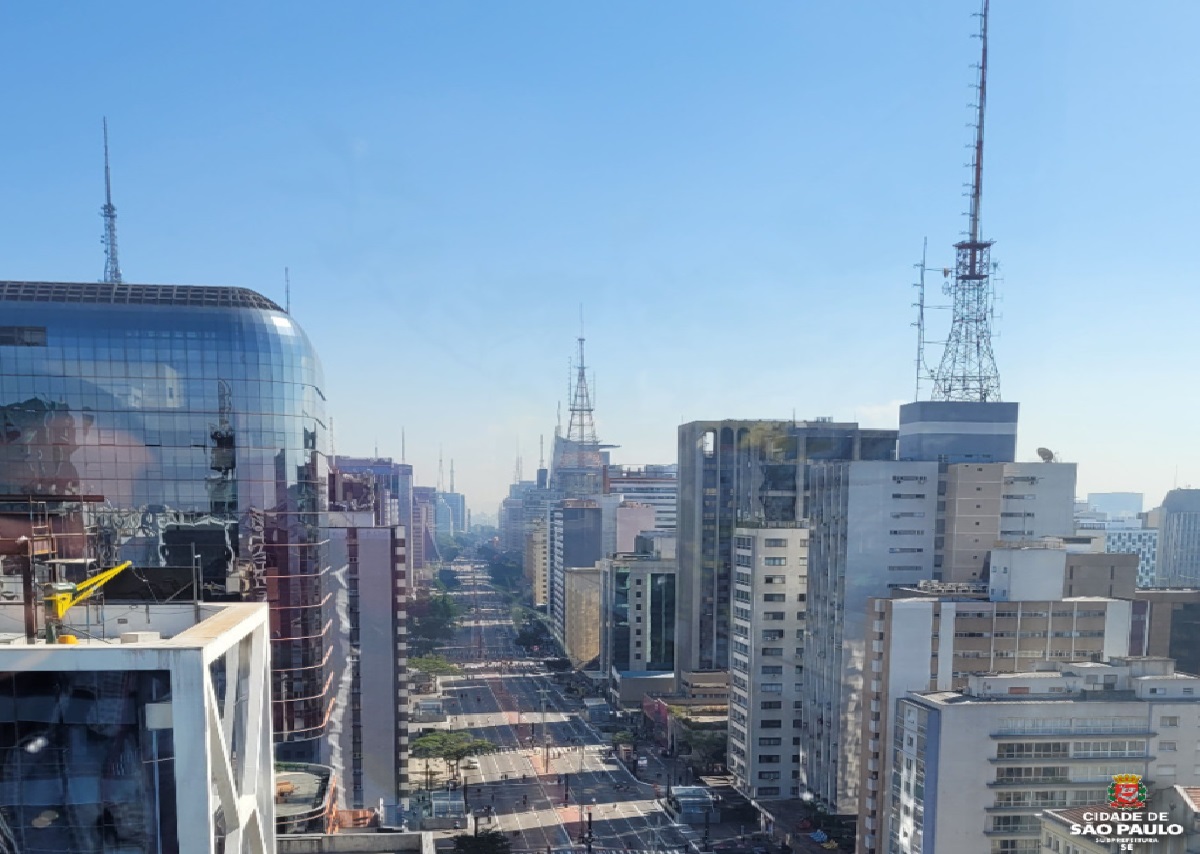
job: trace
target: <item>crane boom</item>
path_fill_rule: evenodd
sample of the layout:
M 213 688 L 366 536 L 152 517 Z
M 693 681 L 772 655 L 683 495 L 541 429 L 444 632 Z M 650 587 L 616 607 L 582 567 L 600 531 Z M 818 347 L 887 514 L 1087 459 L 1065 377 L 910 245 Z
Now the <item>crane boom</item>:
M 44 600 L 46 627 L 46 641 L 52 643 L 57 642 L 61 634 L 62 622 L 67 612 L 74 606 L 91 596 L 107 583 L 133 564 L 129 560 L 112 568 L 99 572 L 77 584 L 67 582 L 47 583 L 44 588 Z

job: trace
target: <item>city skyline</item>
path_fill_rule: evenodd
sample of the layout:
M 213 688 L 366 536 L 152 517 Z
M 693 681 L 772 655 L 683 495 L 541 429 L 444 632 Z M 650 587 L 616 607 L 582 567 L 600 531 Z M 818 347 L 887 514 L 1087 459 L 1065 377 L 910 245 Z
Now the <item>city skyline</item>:
M 948 265 L 961 229 L 976 3 L 932 2 L 911 7 L 801 8 L 781 3 L 731 9 L 607 4 L 604 8 L 363 5 L 350 17 L 300 3 L 286 20 L 268 10 L 216 6 L 196 18 L 172 9 L 137 16 L 29 3 L 0 11 L 15 46 L 0 62 L 14 88 L 11 122 L 36 131 L 0 139 L 0 180 L 7 192 L 0 239 L 6 279 L 93 281 L 103 272 L 101 116 L 107 114 L 125 281 L 246 286 L 284 302 L 283 267 L 291 267 L 291 308 L 325 364 L 337 453 L 401 456 L 400 427 L 420 484 L 436 483 L 439 447 L 457 463 L 457 485 L 475 511 L 493 514 L 512 477 L 518 443 L 530 478 L 541 434 L 550 442 L 583 304 L 600 439 L 617 444 L 615 462 L 673 463 L 678 424 L 700 419 L 824 417 L 889 428 L 913 389 L 913 267 L 927 235 L 931 268 Z M 1022 404 L 1018 460 L 1045 445 L 1079 466 L 1079 492 L 1140 490 L 1151 508 L 1174 485 L 1200 484 L 1200 460 L 1182 433 L 1200 410 L 1183 392 L 1196 355 L 1189 321 L 1200 301 L 1186 286 L 1198 179 L 1168 154 L 1196 123 L 1178 108 L 1200 85 L 1187 40 L 1200 10 L 1183 2 L 1133 10 L 1119 4 L 1062 3 L 1049 7 L 994 7 L 983 223 L 1002 268 L 998 356 L 1003 398 Z M 931 311 L 931 338 L 945 331 L 946 311 Z M 941 305 L 935 273 L 929 303 Z

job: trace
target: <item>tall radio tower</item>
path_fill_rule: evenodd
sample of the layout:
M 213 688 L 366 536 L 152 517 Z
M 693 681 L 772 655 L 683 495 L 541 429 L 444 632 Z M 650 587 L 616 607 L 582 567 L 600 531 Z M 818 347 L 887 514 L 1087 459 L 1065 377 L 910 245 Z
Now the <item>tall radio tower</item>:
M 933 400 L 986 402 L 1000 400 L 1000 381 L 991 343 L 994 293 L 992 288 L 990 250 L 993 242 L 980 237 L 985 106 L 986 100 L 988 0 L 984 0 L 980 17 L 981 60 L 978 70 L 975 134 L 969 191 L 969 228 L 966 239 L 955 244 L 956 258 L 953 283 L 944 288 L 952 300 L 952 322 L 939 367 L 934 374 Z
M 116 209 L 112 202 L 111 189 L 107 121 L 105 116 L 103 123 L 104 155 L 105 201 L 101 211 L 104 222 L 104 233 L 103 240 L 106 258 L 104 274 L 102 281 L 106 283 L 119 284 L 123 282 L 118 256 L 116 225 Z

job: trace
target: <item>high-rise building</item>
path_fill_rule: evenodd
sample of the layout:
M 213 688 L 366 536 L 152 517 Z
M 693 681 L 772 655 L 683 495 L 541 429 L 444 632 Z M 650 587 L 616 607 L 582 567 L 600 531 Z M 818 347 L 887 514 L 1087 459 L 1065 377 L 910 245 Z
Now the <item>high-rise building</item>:
M 440 493 L 440 497 L 450 509 L 452 529 L 452 533 L 461 533 L 467 531 L 467 513 L 464 494 L 451 491 Z
M 911 589 L 891 591 L 894 598 L 873 598 L 868 604 L 871 643 L 866 647 L 861 723 L 862 757 L 859 785 L 857 850 L 862 854 L 881 854 L 888 851 L 890 798 L 889 787 L 893 774 L 889 736 L 895 703 L 909 691 L 960 690 L 971 674 L 1029 669 L 1033 661 L 1097 661 L 1135 653 L 1132 614 L 1136 560 L 1134 556 L 1068 552 L 1059 541 L 1020 543 L 990 551 L 990 582 L 985 584 L 923 582 Z
M 0 622 L 6 633 L 0 653 L 0 827 L 6 851 L 119 852 L 206 854 L 215 850 L 273 852 L 277 816 L 285 831 L 293 817 L 286 806 L 276 806 L 270 706 L 270 613 L 266 603 L 156 603 L 149 597 L 137 606 L 94 600 L 76 605 L 65 618 L 79 629 L 75 645 L 27 641 L 22 633 L 24 603 L 18 599 L 0 602 Z M 333 793 L 334 777 L 328 766 L 296 764 L 280 776 L 305 779 L 313 792 Z M 329 813 L 327 799 L 310 798 L 305 806 Z
M 408 732 L 407 605 L 410 587 L 406 563 L 406 535 L 402 526 L 377 524 L 373 507 L 338 503 L 352 489 L 339 481 L 370 476 L 331 474 L 331 499 L 329 517 L 330 558 L 333 569 L 334 612 L 339 623 L 333 658 L 335 672 L 334 689 L 340 702 L 331 726 L 331 764 L 341 772 L 343 806 L 358 809 L 397 804 L 407 789 Z
M 604 492 L 621 495 L 624 499 L 655 507 L 655 529 L 672 531 L 676 528 L 678 485 L 677 464 L 636 466 L 622 465 L 610 465 L 605 468 L 604 481 Z
M 732 650 L 730 672 L 727 764 L 741 794 L 757 802 L 799 796 L 800 760 L 794 743 L 805 661 L 804 634 L 807 598 L 808 530 L 797 522 L 767 523 L 762 527 L 738 527 L 735 531 L 735 576 Z
M 601 620 L 601 670 L 612 686 L 617 703 L 641 703 L 636 688 L 652 674 L 673 673 L 675 656 L 675 626 L 676 566 L 673 538 L 638 536 L 632 552 L 613 554 L 602 561 L 602 599 L 604 614 Z M 661 687 L 661 680 L 654 680 L 655 687 Z
M 1157 586 L 1183 587 L 1190 586 L 1200 586 L 1200 489 L 1174 489 L 1167 494 L 1162 503 L 1159 528 Z
M 412 567 L 415 571 L 423 570 L 438 561 L 438 548 L 435 535 L 436 529 L 437 494 L 435 488 L 414 486 L 412 492 L 413 498 L 412 527 L 406 531 Z
M 604 556 L 604 528 L 603 511 L 598 502 L 586 499 L 569 499 L 561 502 L 549 512 L 548 549 L 550 561 L 549 584 L 549 614 L 553 632 L 566 649 L 568 656 L 580 663 L 586 663 L 599 649 L 600 590 L 599 563 Z M 595 597 L 594 619 L 590 609 L 573 610 L 568 606 L 571 599 L 585 599 L 594 591 Z M 577 578 L 568 583 L 568 574 L 576 574 Z M 567 596 L 569 585 L 573 594 Z
M 807 664 L 801 684 L 800 784 L 824 809 L 845 815 L 856 812 L 860 767 L 864 746 L 861 742 L 862 692 L 868 645 L 874 636 L 868 624 L 868 599 L 887 595 L 890 590 L 934 578 L 938 512 L 939 463 L 933 462 L 823 462 L 811 466 L 806 632 L 804 646 Z
M 324 531 L 327 429 L 321 364 L 300 325 L 271 300 L 243 288 L 87 283 L 1 282 L 0 287 L 0 419 L 7 437 L 0 447 L 0 539 L 14 541 L 22 534 L 53 534 L 55 558 L 94 558 L 103 566 L 128 558 L 148 577 L 171 566 L 200 566 L 205 597 L 271 602 L 273 728 L 281 760 L 316 761 L 324 757 L 323 741 L 333 702 L 328 683 L 327 557 Z
M 678 535 L 677 676 L 681 685 L 690 680 L 686 672 L 728 669 L 733 585 L 734 529 L 737 525 L 796 521 L 806 516 L 806 463 L 817 460 L 893 460 L 897 433 L 893 430 L 862 429 L 855 424 L 816 420 L 811 422 L 726 420 L 690 422 L 679 427 Z
M 895 772 L 888 784 L 891 834 L 886 850 L 898 854 L 920 854 L 931 851 L 1040 851 L 1039 809 L 1104 804 L 1114 774 L 1139 774 L 1151 792 L 1200 784 L 1200 770 L 1194 761 L 1200 744 L 1200 678 L 1175 672 L 1172 660 L 1155 658 L 1118 658 L 1108 662 L 1049 662 L 1029 672 L 972 675 L 963 691 L 912 692 L 897 704 L 895 725 L 888 734 Z
M 531 589 L 535 606 L 546 606 L 549 601 L 549 583 L 548 579 L 549 565 L 548 534 L 548 521 L 544 521 L 528 531 L 523 557 L 524 576 Z

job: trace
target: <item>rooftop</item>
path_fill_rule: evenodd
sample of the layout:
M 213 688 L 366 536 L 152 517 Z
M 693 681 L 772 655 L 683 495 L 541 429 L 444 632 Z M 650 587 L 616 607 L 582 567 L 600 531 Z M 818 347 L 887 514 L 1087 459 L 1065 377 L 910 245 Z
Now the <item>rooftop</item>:
M 179 285 L 133 284 L 100 282 L 78 283 L 1 281 L 0 286 L 0 301 L 72 304 L 125 304 L 206 307 L 224 307 L 284 311 L 278 304 L 252 290 L 238 287 Z
M 76 637 L 76 643 L 48 644 L 41 635 L 42 614 L 38 611 L 39 637 L 29 642 L 24 631 L 24 609 L 21 603 L 0 602 L 0 655 L 25 654 L 34 647 L 51 655 L 118 649 L 168 650 L 203 647 L 249 620 L 266 620 L 267 603 L 207 603 L 137 604 L 90 601 L 75 606 L 67 613 L 62 634 Z

